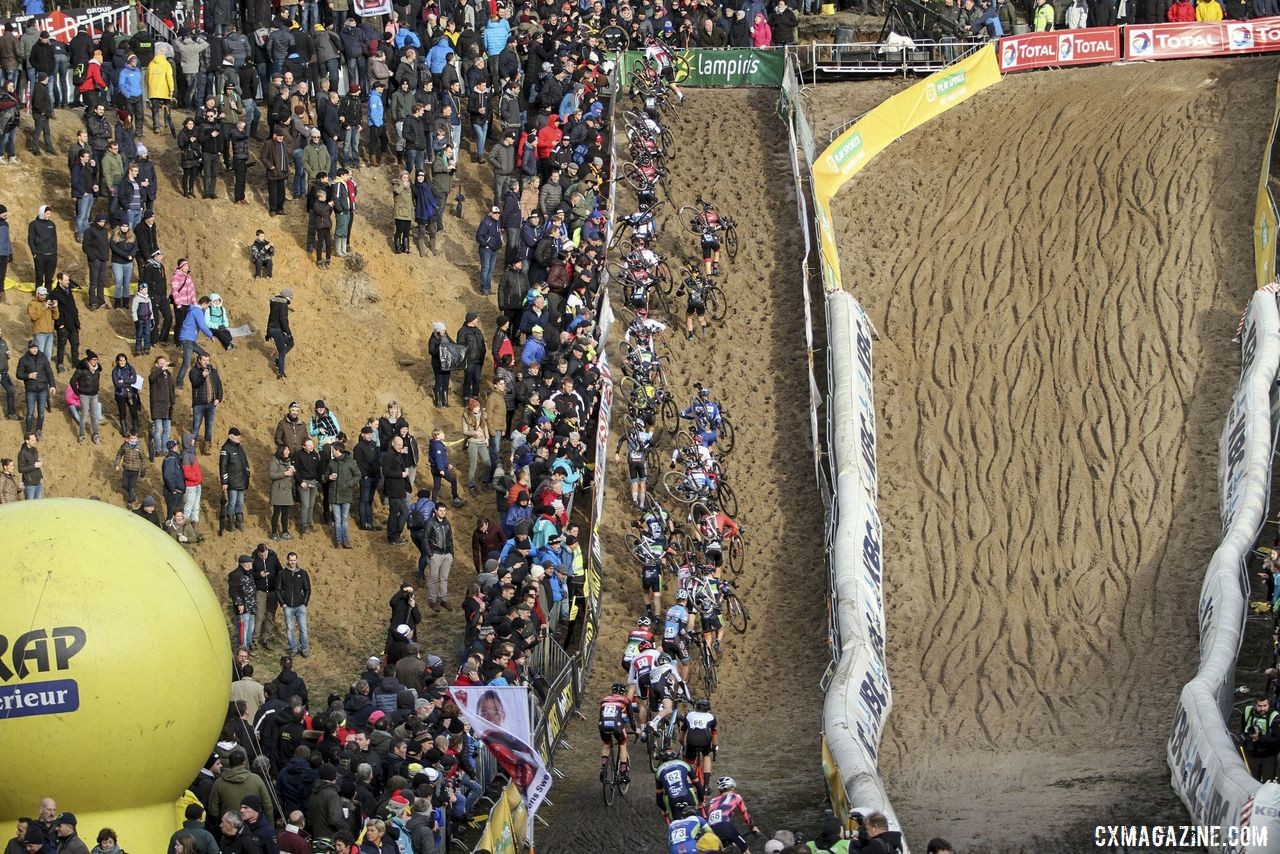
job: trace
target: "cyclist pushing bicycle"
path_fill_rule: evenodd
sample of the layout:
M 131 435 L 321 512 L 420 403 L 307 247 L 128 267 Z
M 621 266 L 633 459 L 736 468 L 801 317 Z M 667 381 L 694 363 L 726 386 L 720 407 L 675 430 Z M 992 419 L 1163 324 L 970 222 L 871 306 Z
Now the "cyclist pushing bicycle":
M 704 643 L 710 642 L 717 655 L 721 654 L 721 641 L 725 631 L 721 615 L 723 604 L 723 592 L 718 579 L 703 570 L 695 579 L 690 595 L 698 618 Z
M 676 715 L 676 703 L 681 701 L 688 702 L 690 695 L 687 685 L 678 670 L 674 658 L 665 652 L 657 656 L 649 675 L 649 705 L 650 719 L 647 726 L 654 734 L 660 730 L 662 721 L 669 715 Z
M 641 415 L 619 439 L 614 455 L 615 461 L 620 461 L 622 447 L 626 446 L 627 454 L 628 476 L 632 501 L 637 507 L 643 507 L 646 499 L 648 470 L 647 458 L 654 440 L 651 418 Z
M 696 511 L 697 515 L 696 519 L 697 533 L 704 553 L 709 562 L 715 567 L 715 576 L 719 578 L 723 560 L 723 548 L 725 541 L 732 540 L 740 535 L 741 527 L 731 518 L 723 513 L 714 511 L 701 505 Z
M 600 775 L 601 782 L 606 779 L 607 765 L 610 760 L 610 748 L 613 743 L 618 743 L 620 752 L 619 775 L 621 783 L 629 782 L 629 759 L 627 745 L 627 729 L 635 730 L 636 725 L 632 716 L 626 686 L 616 682 L 611 688 L 611 693 L 603 697 L 600 704 L 599 719 L 599 731 L 602 741 L 602 753 Z
M 660 763 L 655 773 L 656 783 L 656 799 L 659 810 L 663 812 L 669 824 L 680 817 L 685 809 L 692 811 L 690 815 L 696 815 L 701 801 L 701 794 L 694 779 L 693 768 L 671 751 L 664 751 L 659 758 Z
M 641 741 L 647 741 L 648 735 L 646 727 L 650 711 L 649 701 L 651 694 L 651 675 L 657 659 L 661 654 L 650 641 L 641 641 L 629 668 L 628 677 L 628 697 L 632 699 L 638 707 L 638 718 L 641 731 Z
M 700 698 L 695 702 L 693 711 L 686 714 L 680 725 L 681 737 L 684 747 L 684 759 L 694 767 L 696 776 L 705 781 L 711 773 L 712 759 L 718 749 L 719 734 L 716 717 L 711 712 L 711 703 L 709 699 Z

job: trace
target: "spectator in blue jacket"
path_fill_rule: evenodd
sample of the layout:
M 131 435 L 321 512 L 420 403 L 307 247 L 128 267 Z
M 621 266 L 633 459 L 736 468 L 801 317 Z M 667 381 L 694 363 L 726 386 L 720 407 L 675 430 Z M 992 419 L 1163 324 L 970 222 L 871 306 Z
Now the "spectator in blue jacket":
M 171 439 L 166 444 L 167 454 L 162 464 L 163 493 L 166 506 L 166 518 L 171 518 L 177 510 L 182 509 L 185 492 L 185 481 L 182 469 L 181 457 L 178 451 L 179 443 Z
M 182 362 L 175 382 L 176 388 L 181 388 L 185 379 L 192 360 L 193 351 L 198 357 L 208 354 L 197 342 L 200 334 L 211 340 L 215 337 L 207 322 L 203 311 L 194 310 L 186 312 L 178 337 L 178 341 L 183 351 Z
M 120 95 L 124 100 L 129 113 L 133 119 L 135 137 L 142 137 L 145 123 L 143 116 L 143 79 L 138 57 L 134 54 L 128 54 L 124 68 L 120 70 L 117 82 L 117 88 Z
M 541 364 L 546 356 L 546 347 L 543 338 L 543 327 L 535 324 L 530 331 L 532 336 L 525 341 L 521 354 L 521 362 L 526 368 L 530 365 L 536 363 Z
M 498 77 L 498 57 L 504 49 L 511 34 L 511 27 L 509 19 L 510 12 L 508 8 L 499 7 L 499 17 L 490 19 L 483 30 L 483 39 L 485 52 L 489 59 L 489 70 L 492 83 L 496 86 L 499 82 Z
M 428 50 L 425 58 L 428 70 L 432 76 L 436 92 L 444 90 L 442 77 L 443 72 L 454 52 L 453 47 L 447 36 L 441 35 L 434 45 Z
M 385 82 L 380 80 L 374 83 L 369 94 L 368 105 L 369 136 L 368 153 L 371 164 L 377 165 L 384 153 L 390 153 L 390 143 L 385 127 Z
M 433 484 L 430 497 L 432 501 L 439 502 L 442 481 L 449 483 L 452 493 L 453 506 L 461 506 L 462 502 L 458 491 L 457 476 L 453 473 L 444 441 L 444 434 L 441 429 L 437 428 L 432 431 L 428 454 L 433 480 Z
M 401 53 L 407 46 L 415 49 L 420 50 L 422 45 L 420 40 L 416 33 L 410 28 L 402 25 L 397 31 L 394 41 L 394 45 L 398 53 Z
M 509 508 L 501 524 L 503 534 L 509 539 L 514 537 L 515 528 L 521 521 L 532 517 L 532 510 L 529 493 L 526 491 L 522 491 L 517 494 L 517 502 Z

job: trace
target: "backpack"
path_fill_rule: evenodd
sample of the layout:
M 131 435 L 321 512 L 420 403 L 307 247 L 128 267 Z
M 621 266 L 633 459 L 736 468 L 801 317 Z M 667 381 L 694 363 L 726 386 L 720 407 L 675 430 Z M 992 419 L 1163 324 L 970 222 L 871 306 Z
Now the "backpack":
M 549 266 L 555 256 L 555 240 L 552 235 L 548 234 L 540 238 L 535 245 L 533 253 L 534 259 L 540 266 L 545 267 Z
M 410 531 L 424 530 L 426 523 L 426 516 L 421 508 L 416 506 L 408 512 L 407 525 Z

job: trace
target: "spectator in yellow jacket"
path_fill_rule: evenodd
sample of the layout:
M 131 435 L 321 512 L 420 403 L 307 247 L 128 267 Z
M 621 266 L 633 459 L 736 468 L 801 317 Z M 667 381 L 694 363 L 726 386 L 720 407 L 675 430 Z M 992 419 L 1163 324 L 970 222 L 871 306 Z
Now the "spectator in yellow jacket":
M 1196 21 L 1202 21 L 1215 22 L 1224 20 L 1224 10 L 1218 0 L 1199 0 L 1196 4 Z
M 169 59 L 158 52 L 147 66 L 147 90 L 150 103 L 151 121 L 153 133 L 158 133 L 158 113 L 162 111 L 165 122 L 172 136 L 176 138 L 176 130 L 171 117 L 171 104 L 174 96 L 175 82 L 173 66 Z

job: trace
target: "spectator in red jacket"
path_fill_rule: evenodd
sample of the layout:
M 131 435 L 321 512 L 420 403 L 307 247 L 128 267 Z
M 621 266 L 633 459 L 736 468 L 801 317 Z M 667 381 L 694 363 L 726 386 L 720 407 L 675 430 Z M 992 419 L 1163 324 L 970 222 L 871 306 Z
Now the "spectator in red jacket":
M 1195 9 L 1192 3 L 1187 0 L 1176 0 L 1169 9 L 1167 16 L 1169 22 L 1194 22 L 1196 19 Z

